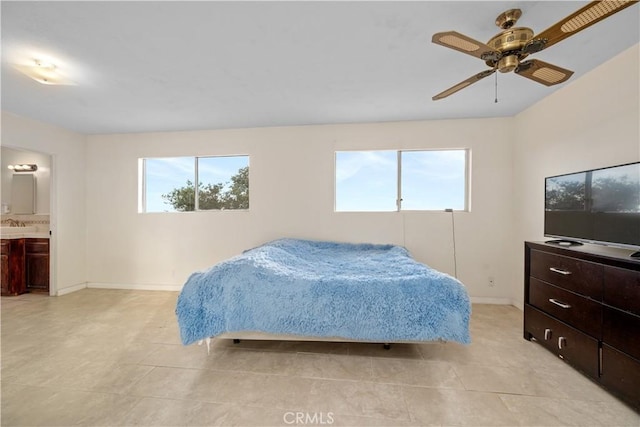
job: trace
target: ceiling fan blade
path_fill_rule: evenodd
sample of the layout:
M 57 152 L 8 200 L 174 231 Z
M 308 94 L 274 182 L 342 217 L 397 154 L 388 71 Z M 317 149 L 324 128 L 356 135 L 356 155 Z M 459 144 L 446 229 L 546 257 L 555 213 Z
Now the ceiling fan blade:
M 484 60 L 492 60 L 496 61 L 500 59 L 501 54 L 484 43 L 478 41 L 455 31 L 448 31 L 434 34 L 432 38 L 432 42 Z
M 547 86 L 555 85 L 566 81 L 573 75 L 573 71 L 568 70 L 536 59 L 521 62 L 513 72 Z
M 534 36 L 533 40 L 546 40 L 543 46 L 540 50 L 545 49 L 582 30 L 628 7 L 639 2 L 636 0 L 625 0 L 619 1 L 607 0 L 605 1 L 593 1 L 540 33 Z
M 482 79 L 491 75 L 497 70 L 494 67 L 494 69 L 481 72 L 471 77 L 432 97 L 433 101 L 439 100 L 447 97 Z

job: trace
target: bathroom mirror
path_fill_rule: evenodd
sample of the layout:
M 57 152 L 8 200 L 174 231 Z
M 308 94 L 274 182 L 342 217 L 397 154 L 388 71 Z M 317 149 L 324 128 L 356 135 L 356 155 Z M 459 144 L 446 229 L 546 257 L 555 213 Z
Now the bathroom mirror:
M 36 179 L 34 174 L 14 174 L 12 177 L 12 188 L 11 213 L 16 214 L 34 214 L 36 208 L 35 204 L 36 196 Z

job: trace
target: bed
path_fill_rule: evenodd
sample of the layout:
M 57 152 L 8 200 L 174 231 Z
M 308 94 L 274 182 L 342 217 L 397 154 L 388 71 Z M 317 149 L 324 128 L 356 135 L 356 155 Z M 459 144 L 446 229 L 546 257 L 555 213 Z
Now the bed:
M 394 245 L 359 244 L 290 239 L 279 239 L 252 249 L 190 276 L 178 297 L 176 311 L 182 343 L 186 345 L 215 337 L 233 338 L 350 341 L 385 343 L 437 341 L 453 341 L 465 344 L 470 343 L 469 324 L 471 306 L 465 287 L 456 279 L 414 260 L 405 248 Z

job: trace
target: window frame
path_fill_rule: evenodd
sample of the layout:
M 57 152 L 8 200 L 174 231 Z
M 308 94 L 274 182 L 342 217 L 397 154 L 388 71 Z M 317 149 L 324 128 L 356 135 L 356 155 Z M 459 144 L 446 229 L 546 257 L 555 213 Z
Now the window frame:
M 336 150 L 334 153 L 334 213 L 383 213 L 406 212 L 436 212 L 445 211 L 451 208 L 435 209 L 402 209 L 402 152 L 459 151 L 464 151 L 465 155 L 464 176 L 464 205 L 462 209 L 452 209 L 456 212 L 471 212 L 471 206 L 470 200 L 471 194 L 471 148 L 431 148 L 425 149 L 417 148 L 415 149 L 382 149 L 360 150 Z M 397 174 L 396 179 L 397 186 L 396 197 L 396 210 L 392 211 L 383 211 L 379 210 L 375 211 L 356 210 L 352 211 L 342 210 L 337 210 L 337 188 L 338 184 L 337 179 L 337 167 L 338 153 L 345 152 L 377 152 L 380 151 L 396 151 L 396 170 Z
M 243 209 L 199 209 L 199 187 L 198 183 L 199 173 L 198 159 L 230 157 L 247 157 L 247 167 L 249 167 L 249 175 L 251 170 L 250 165 L 250 154 L 223 154 L 219 155 L 215 155 L 184 156 L 148 157 L 142 157 L 138 158 L 138 214 L 176 214 L 196 212 L 246 211 L 250 211 L 251 203 L 249 203 L 249 208 Z M 183 211 L 147 211 L 147 173 L 146 160 L 151 159 L 175 159 L 182 158 L 193 159 L 194 165 L 194 209 Z

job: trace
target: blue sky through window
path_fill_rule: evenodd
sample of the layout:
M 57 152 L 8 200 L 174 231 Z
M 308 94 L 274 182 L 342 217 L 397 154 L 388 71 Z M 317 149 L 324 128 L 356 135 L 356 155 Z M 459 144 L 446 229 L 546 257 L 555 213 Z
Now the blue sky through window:
M 463 149 L 455 150 L 401 151 L 401 184 L 402 210 L 443 210 L 449 208 L 463 211 L 466 207 L 466 171 L 467 151 Z M 398 151 L 344 151 L 336 153 L 335 211 L 397 211 L 396 200 L 398 196 Z
M 166 204 L 164 200 L 161 196 L 170 192 L 175 188 L 180 188 L 186 186 L 187 181 L 195 182 L 195 162 L 193 157 L 176 157 L 174 158 L 151 158 L 145 159 L 146 208 L 145 212 L 173 212 L 177 211 L 169 204 Z
M 443 210 L 449 208 L 456 210 L 465 210 L 466 150 L 434 150 L 432 151 L 405 151 L 401 152 L 402 172 L 401 176 L 402 188 L 402 210 Z
M 336 152 L 336 178 L 335 189 L 336 193 L 335 206 L 336 211 L 397 211 L 396 203 L 397 185 L 397 151 L 358 151 L 348 152 Z

